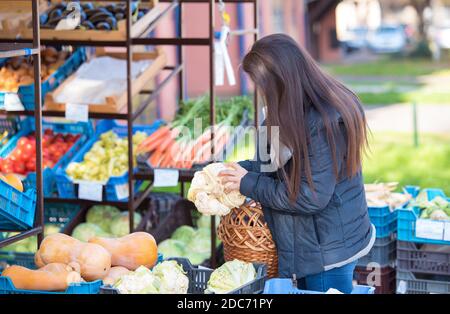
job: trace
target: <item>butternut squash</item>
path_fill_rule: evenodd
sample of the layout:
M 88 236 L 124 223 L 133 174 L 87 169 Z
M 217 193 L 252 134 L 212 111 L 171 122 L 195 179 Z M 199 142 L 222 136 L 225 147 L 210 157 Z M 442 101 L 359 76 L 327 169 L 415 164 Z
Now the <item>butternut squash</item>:
M 98 244 L 105 248 L 111 255 L 112 266 L 122 266 L 130 270 L 135 270 L 142 265 L 149 268 L 155 265 L 157 258 L 157 245 L 153 236 L 145 232 L 137 232 L 118 238 L 112 238 L 94 237 L 89 240 L 89 243 L 93 243 Z
M 124 275 L 125 275 L 131 272 L 131 271 L 124 267 L 120 266 L 114 266 L 113 268 L 112 266 L 107 276 L 103 279 L 103 283 L 106 285 L 114 285 L 114 283 Z
M 71 266 L 59 263 L 51 263 L 37 270 L 33 270 L 17 265 L 10 266 L 3 271 L 2 276 L 9 277 L 17 289 L 53 291 L 65 291 L 70 283 L 78 283 L 82 281 L 80 274 L 72 270 Z
M 104 248 L 98 244 L 82 242 L 65 234 L 57 233 L 48 236 L 44 238 L 39 249 L 36 253 L 35 258 L 35 263 L 39 268 L 50 263 L 61 263 L 69 265 L 80 273 L 83 279 L 87 281 L 92 281 L 105 278 L 111 267 L 111 254 Z

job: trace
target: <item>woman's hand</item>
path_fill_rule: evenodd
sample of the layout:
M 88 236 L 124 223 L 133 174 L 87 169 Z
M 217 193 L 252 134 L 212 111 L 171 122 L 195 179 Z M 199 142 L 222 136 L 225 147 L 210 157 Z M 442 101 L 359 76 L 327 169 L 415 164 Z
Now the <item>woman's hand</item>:
M 221 180 L 222 184 L 224 184 L 226 193 L 227 192 L 237 190 L 239 191 L 242 178 L 249 172 L 237 163 L 226 163 L 226 167 L 227 166 L 233 169 L 228 170 L 224 170 L 219 173 L 219 177 L 223 178 Z

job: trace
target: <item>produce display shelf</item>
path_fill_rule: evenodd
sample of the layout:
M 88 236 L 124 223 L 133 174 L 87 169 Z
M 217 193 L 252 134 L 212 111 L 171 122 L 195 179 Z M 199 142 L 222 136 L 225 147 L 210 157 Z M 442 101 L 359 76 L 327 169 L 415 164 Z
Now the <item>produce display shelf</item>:
M 377 263 L 381 267 L 387 266 L 392 264 L 395 262 L 396 254 L 396 239 L 394 234 L 390 235 L 392 236 L 381 238 L 377 238 L 372 248 L 368 254 L 358 260 L 357 266 L 366 266 L 371 263 Z
M 420 216 L 421 211 L 420 208 L 413 206 L 415 207 L 408 207 L 398 210 L 398 214 L 397 229 L 398 236 L 397 237 L 399 241 L 404 241 L 411 242 L 432 244 L 441 245 L 450 245 L 450 241 L 444 240 L 444 232 L 442 232 L 442 236 L 438 238 L 428 238 L 418 237 L 416 231 L 416 225 L 419 220 L 426 221 L 430 224 L 431 223 L 436 224 L 436 228 L 440 228 L 444 230 L 443 226 L 444 222 L 440 221 L 436 221 L 429 219 L 421 219 Z M 447 198 L 445 194 L 442 190 L 438 189 L 425 189 L 428 196 L 428 200 L 432 201 L 435 197 L 440 196 L 444 198 Z
M 127 37 L 127 19 L 125 15 L 125 18 L 117 21 L 117 29 L 110 30 L 88 29 L 60 30 L 41 28 L 40 32 L 42 40 L 50 40 L 54 39 L 61 40 L 79 40 L 95 42 L 100 38 L 109 41 L 124 41 Z M 167 14 L 166 10 L 162 14 L 157 0 L 148 0 L 142 2 L 139 7 L 148 9 L 148 12 L 131 25 L 130 33 L 131 37 L 136 37 L 142 34 L 148 34 L 147 30 L 151 24 L 156 23 Z M 25 22 L 20 32 L 21 37 L 27 39 L 32 38 L 32 29 L 27 26 Z M 171 8 L 175 8 L 179 1 L 173 1 L 175 5 Z M 51 6 L 48 11 L 52 10 Z M 125 7 L 125 12 L 128 10 Z
M 66 290 L 62 292 L 47 291 L 18 289 L 14 287 L 14 285 L 9 277 L 0 277 L 0 294 L 98 294 L 99 291 L 102 284 L 102 280 L 98 280 L 91 282 L 86 282 L 74 284 L 70 284 Z
M 325 294 L 325 292 L 321 292 L 304 290 L 298 289 L 293 283 L 292 279 L 288 278 L 274 278 L 266 281 L 263 294 Z M 355 285 L 351 294 L 374 294 L 375 288 L 367 286 Z
M 91 123 L 68 123 L 52 122 L 42 121 L 42 128 L 45 129 L 52 130 L 55 134 L 59 133 L 64 134 L 79 134 L 80 137 L 73 145 L 59 160 L 54 166 L 53 168 L 47 168 L 43 170 L 43 190 L 44 196 L 51 196 L 56 191 L 55 176 L 56 170 L 61 167 L 66 166 L 69 161 L 82 146 L 93 132 Z M 16 147 L 20 138 L 26 136 L 35 131 L 35 120 L 28 118 L 22 121 L 20 125 L 20 131 L 11 138 L 6 145 L 0 149 L 0 157 L 4 158 L 10 155 Z M 36 187 L 36 172 L 29 172 L 23 181 L 25 191 Z
M 41 82 L 41 97 L 43 103 L 45 95 L 56 88 L 71 74 L 86 60 L 86 53 L 84 48 L 80 48 L 75 50 L 55 72 L 48 77 L 45 81 Z M 32 84 L 19 86 L 17 93 L 23 105 L 26 110 L 34 110 L 35 106 L 34 99 L 34 83 Z M 5 94 L 4 92 L 0 92 L 0 107 L 4 107 Z
M 140 91 L 162 71 L 166 65 L 167 57 L 164 51 L 160 48 L 156 48 L 154 51 L 136 52 L 132 55 L 133 61 L 141 61 L 146 60 L 151 62 L 137 77 L 133 79 L 132 90 L 132 96 L 138 95 Z M 127 106 L 127 92 L 125 89 L 121 94 L 105 97 L 104 102 L 99 104 L 95 103 L 96 104 L 88 103 L 89 112 L 106 113 L 122 113 L 126 112 Z M 57 102 L 57 98 L 59 94 L 71 87 L 72 81 L 77 79 L 76 72 L 70 76 L 56 89 L 46 95 L 44 109 L 47 110 L 65 112 L 66 104 Z M 110 52 L 98 47 L 96 50 L 96 57 L 107 56 L 117 59 L 126 59 L 127 57 L 126 53 L 120 52 Z M 145 106 L 149 103 L 147 102 L 142 106 Z
M 426 275 L 405 271 L 397 269 L 397 293 L 400 294 L 450 294 L 450 277 L 446 276 Z
M 83 160 L 84 156 L 99 139 L 101 134 L 108 131 L 112 130 L 119 136 L 124 138 L 127 134 L 127 128 L 118 124 L 112 120 L 102 120 L 97 126 L 95 135 L 78 151 L 68 163 L 75 162 L 80 162 Z M 59 195 L 63 198 L 77 198 L 77 194 L 78 184 L 73 181 L 66 173 L 66 167 L 60 167 L 56 173 L 56 183 Z M 110 177 L 103 187 L 103 194 L 102 199 L 109 201 L 120 201 L 127 202 L 128 198 L 119 199 L 116 187 L 121 185 L 128 184 L 128 171 L 123 174 L 122 176 Z M 140 131 L 147 133 L 148 136 L 155 131 L 163 123 L 161 120 L 157 120 L 150 126 L 133 126 L 133 133 Z M 136 192 L 142 183 L 142 181 L 136 181 L 134 188 Z
M 73 224 L 77 221 L 77 217 L 82 213 L 81 207 L 77 205 L 61 203 L 52 203 L 50 204 L 45 204 L 44 213 L 45 224 L 50 224 L 59 226 L 62 233 L 68 233 L 68 230 L 73 229 Z M 8 251 L 4 248 L 0 248 L 0 274 L 3 268 L 4 269 L 6 265 L 18 265 L 26 267 L 30 269 L 35 269 L 36 267 L 34 261 L 34 253 Z M 2 237 L 0 232 L 0 239 Z
M 356 266 L 354 273 L 354 278 L 358 284 L 363 285 L 367 285 L 375 287 L 375 294 L 394 294 L 396 290 L 396 270 L 390 266 L 382 267 L 360 267 Z
M 173 260 L 182 266 L 189 280 L 188 294 L 204 294 L 208 282 L 213 270 L 205 268 L 200 268 L 191 264 L 187 258 L 168 258 L 167 260 Z M 266 265 L 253 263 L 256 271 L 256 278 L 252 281 L 228 293 L 229 294 L 259 294 L 263 292 L 267 276 L 267 272 Z M 118 290 L 109 286 L 102 286 L 100 290 L 100 294 L 120 294 Z
M 437 246 L 433 245 L 429 246 L 412 242 L 398 241 L 397 246 L 397 266 L 399 270 L 406 271 L 424 273 L 438 275 L 450 275 L 450 246 Z

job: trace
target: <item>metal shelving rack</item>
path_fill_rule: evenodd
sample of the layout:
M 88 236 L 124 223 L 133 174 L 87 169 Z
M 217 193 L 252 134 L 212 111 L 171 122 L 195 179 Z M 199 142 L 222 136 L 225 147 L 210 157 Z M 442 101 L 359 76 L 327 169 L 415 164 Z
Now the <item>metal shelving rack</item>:
M 43 236 L 44 216 L 43 204 L 42 157 L 42 121 L 41 98 L 41 69 L 40 46 L 39 2 L 31 0 L 32 4 L 32 17 L 33 35 L 32 42 L 18 42 L 2 43 L 0 49 L 0 58 L 7 58 L 19 56 L 32 56 L 34 69 L 34 86 L 36 110 L 31 114 L 35 116 L 36 138 L 36 179 L 37 189 L 36 212 L 34 227 L 30 229 L 8 238 L 0 240 L 0 248 L 31 236 L 38 235 L 38 242 L 42 241 Z
M 34 28 L 33 47 L 40 47 L 39 43 L 45 45 L 100 46 L 109 46 L 126 47 L 127 61 L 127 113 L 89 113 L 89 119 L 119 119 L 127 122 L 129 173 L 128 179 L 129 191 L 129 197 L 128 202 L 95 202 L 86 200 L 76 199 L 44 198 L 46 202 L 56 202 L 73 203 L 83 205 L 106 204 L 128 209 L 129 213 L 130 231 L 134 230 L 134 212 L 147 197 L 152 189 L 152 184 L 148 185 L 144 191 L 135 193 L 133 188 L 135 180 L 153 181 L 153 172 L 142 172 L 134 173 L 133 157 L 132 130 L 133 124 L 137 117 L 156 99 L 163 89 L 173 78 L 178 77 L 179 100 L 183 100 L 184 90 L 184 63 L 183 46 L 209 46 L 209 66 L 210 124 L 215 125 L 214 41 L 215 37 L 215 6 L 220 0 L 159 0 L 159 2 L 169 4 L 156 17 L 142 34 L 135 38 L 131 38 L 132 14 L 131 0 L 101 0 L 115 2 L 127 2 L 127 28 L 126 39 L 122 41 L 113 41 L 47 40 L 40 40 L 39 33 L 39 16 L 36 1 L 32 0 L 33 4 L 33 22 Z M 166 66 L 163 70 L 171 72 L 153 91 L 145 90 L 140 93 L 147 96 L 134 111 L 132 105 L 132 78 L 131 74 L 132 52 L 132 46 L 153 46 L 162 45 L 178 47 L 177 52 L 178 63 L 173 66 Z M 200 3 L 208 4 L 209 20 L 209 33 L 207 38 L 183 37 L 183 4 Z M 29 116 L 36 115 L 36 131 L 40 134 L 42 117 L 64 117 L 66 113 L 46 110 L 42 111 L 40 97 L 40 74 L 36 93 L 36 111 L 8 111 L 0 110 L 0 114 L 7 115 L 18 115 Z M 175 9 L 179 10 L 177 16 L 177 31 L 180 37 L 176 38 L 160 38 L 148 37 L 162 19 Z M 43 215 L 43 206 L 41 156 L 41 140 L 40 135 L 37 143 L 39 157 L 37 157 L 38 167 L 38 176 L 37 185 L 38 193 L 37 228 L 26 232 L 27 236 L 39 233 L 38 244 L 42 241 Z M 223 0 L 224 3 L 248 3 L 253 4 L 254 12 L 254 29 L 243 32 L 253 34 L 256 41 L 258 34 L 258 0 Z M 215 246 L 216 240 L 215 219 L 211 218 L 211 249 L 212 253 L 211 262 L 213 268 L 216 263 L 216 251 Z M 192 180 L 193 172 L 180 170 L 181 193 L 184 197 L 184 183 Z M 1 42 L 18 43 L 26 43 L 25 39 L 0 39 Z M 0 247 L 26 237 L 25 236 L 16 239 L 10 238 L 0 243 Z M 40 72 L 40 59 L 39 54 L 35 63 L 35 75 Z M 258 120 L 258 110 L 255 110 L 255 124 Z M 257 94 L 254 92 L 254 103 L 257 104 Z M 214 156 L 214 145 L 211 150 Z M 95 2 L 99 0 L 89 0 Z

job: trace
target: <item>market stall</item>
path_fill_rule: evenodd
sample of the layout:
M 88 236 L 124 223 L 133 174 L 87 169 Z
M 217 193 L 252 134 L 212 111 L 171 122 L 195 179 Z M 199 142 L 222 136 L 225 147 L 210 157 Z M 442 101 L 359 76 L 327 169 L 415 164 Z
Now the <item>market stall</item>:
M 75 6 L 59 1 L 33 1 L 29 7 L 32 13 L 17 24 L 5 24 L 0 30 L 1 41 L 9 45 L 0 52 L 0 293 L 63 294 L 147 294 L 151 293 L 314 294 L 320 293 L 297 289 L 297 278 L 278 278 L 278 259 L 276 247 L 260 205 L 246 198 L 237 191 L 227 191 L 217 176 L 227 165 L 214 161 L 225 160 L 243 136 L 243 127 L 258 123 L 257 92 L 253 97 L 241 96 L 218 99 L 215 94 L 215 50 L 217 37 L 215 25 L 216 1 L 151 0 L 147 1 L 82 1 Z M 442 191 L 398 186 L 394 183 L 365 185 L 369 216 L 378 231 L 375 243 L 369 254 L 359 260 L 355 273 L 354 294 L 393 293 L 450 293 L 450 285 L 446 277 L 450 275 L 449 229 L 450 205 Z M 151 34 L 160 20 L 177 10 L 178 33 L 183 34 L 182 11 L 187 1 L 208 5 L 208 38 L 156 38 Z M 209 88 L 206 96 L 184 100 L 184 79 L 183 46 L 199 45 L 209 47 Z M 179 109 L 172 121 L 155 120 L 145 125 L 137 125 L 135 121 L 173 79 L 178 79 Z M 254 29 L 238 31 L 258 37 L 257 0 L 244 0 L 254 7 Z M 171 66 L 164 49 L 166 45 L 177 46 L 177 63 Z M 13 17 L 27 8 L 23 1 L 10 2 Z M 179 186 L 178 193 L 152 192 L 155 186 L 163 186 Z M 218 1 L 223 24 L 230 18 L 224 7 L 225 1 Z M 196 131 L 193 118 L 201 120 L 206 127 Z M 381 274 L 380 280 L 369 280 L 374 270 Z M 73 26 L 69 17 L 73 9 L 78 12 Z M 163 72 L 168 74 L 155 85 L 155 78 Z M 5 30 L 16 32 L 16 36 L 5 36 Z M 185 136 L 181 130 L 188 130 L 194 137 Z M 121 52 L 107 47 L 125 47 Z M 134 46 L 146 47 L 133 52 Z

